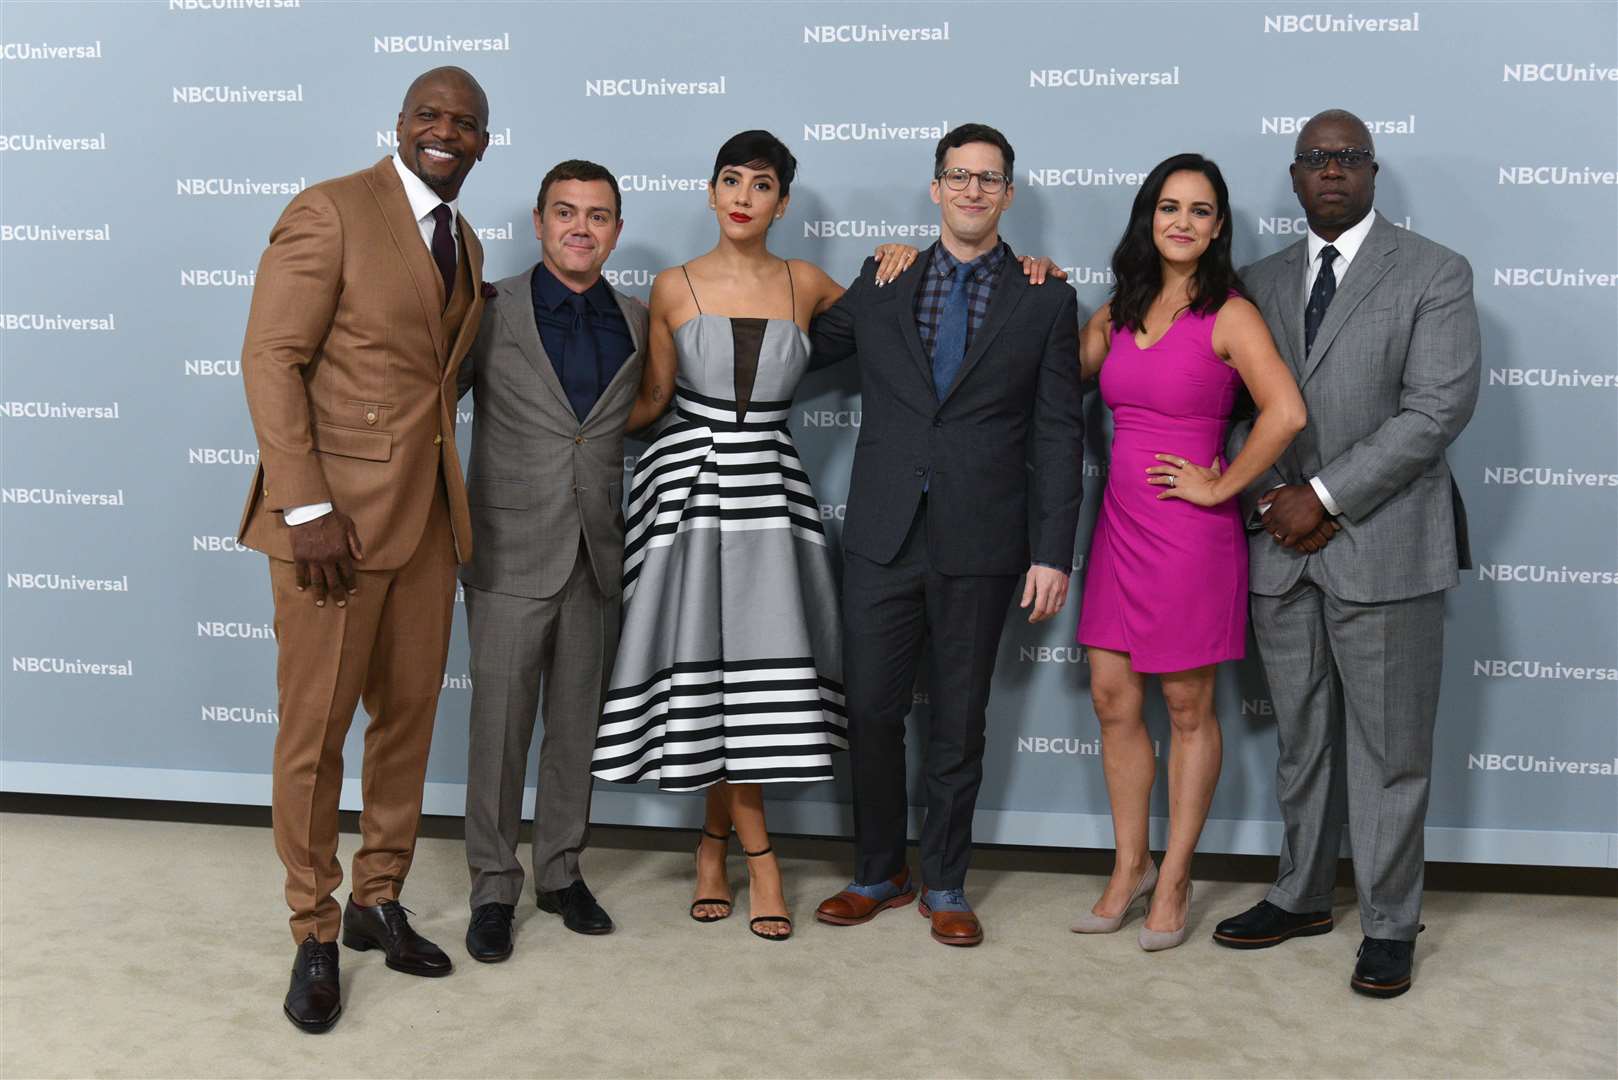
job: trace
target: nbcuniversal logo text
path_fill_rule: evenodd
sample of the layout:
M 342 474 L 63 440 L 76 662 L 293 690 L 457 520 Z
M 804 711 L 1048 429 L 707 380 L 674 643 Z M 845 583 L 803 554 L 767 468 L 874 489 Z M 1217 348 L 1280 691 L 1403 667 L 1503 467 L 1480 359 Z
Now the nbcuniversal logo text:
M 507 32 L 494 37 L 484 37 L 480 38 L 422 34 L 373 36 L 373 53 L 403 54 L 502 52 L 511 52 L 511 35 Z
M 1618 585 L 1618 571 L 1579 569 L 1566 566 L 1554 567 L 1542 564 L 1496 564 L 1479 564 L 1476 569 L 1478 581 L 1539 584 Z
M 33 133 L 0 135 L 0 152 L 85 152 L 104 151 L 108 150 L 106 133 L 102 132 L 94 136 L 60 136 L 53 134 L 37 134 Z
M 1550 368 L 1491 368 L 1488 373 L 1488 386 L 1494 386 L 1588 390 L 1586 389 L 1618 389 L 1618 373 L 1588 373 L 1576 368 L 1569 370 Z
M 1033 88 L 1092 88 L 1181 86 L 1180 66 L 1176 65 L 1166 70 L 1122 70 L 1115 68 L 1030 69 L 1028 87 Z
M 1578 681 L 1618 681 L 1618 667 L 1592 667 L 1565 664 L 1561 661 L 1550 661 L 1496 658 L 1492 659 L 1473 659 L 1472 676 L 1481 678 L 1569 680 Z
M 1416 114 L 1410 114 L 1402 118 L 1366 120 L 1365 124 L 1372 135 L 1412 135 L 1416 133 Z M 1267 116 L 1260 119 L 1260 135 L 1297 135 L 1309 121 L 1310 117 Z
M 256 270 L 236 269 L 181 269 L 179 273 L 181 287 L 229 288 L 240 287 L 252 288 L 256 281 Z
M 1044 167 L 1029 169 L 1026 174 L 1029 187 L 1139 187 L 1144 181 L 1147 173 L 1138 171 L 1119 171 L 1112 168 L 1079 167 L 1067 168 Z
M 1562 62 L 1543 63 L 1508 63 L 1503 65 L 1502 82 L 1618 82 L 1618 67 L 1605 66 L 1592 63 L 1580 65 Z
M 1618 486 L 1618 473 L 1583 472 L 1575 469 L 1559 469 L 1542 466 L 1486 466 L 1483 470 L 1484 484 L 1511 486 L 1584 487 L 1612 488 Z
M 0 488 L 0 504 L 48 506 L 95 507 L 123 507 L 125 502 L 123 489 L 119 489 L 114 492 L 81 492 L 70 489 L 57 489 L 14 487 Z
M 97 226 L 81 227 L 67 227 L 56 225 L 28 224 L 0 224 L 0 242 L 104 242 L 110 240 L 110 223 Z
M 1561 165 L 1515 165 L 1499 167 L 1497 184 L 1501 186 L 1566 186 L 1611 185 L 1618 184 L 1618 170 L 1603 169 L 1587 165 L 1580 167 Z
M 1308 234 L 1307 218 L 1303 217 L 1270 216 L 1258 218 L 1258 235 L 1290 235 L 1302 237 Z M 1407 216 L 1401 220 L 1389 219 L 1389 223 L 1398 228 L 1412 229 L 1411 218 Z
M 187 449 L 187 464 L 210 466 L 220 465 L 233 466 L 252 466 L 258 464 L 259 455 L 257 449 L 229 448 L 214 448 L 203 447 Z
M 99 662 L 60 657 L 24 656 L 12 656 L 11 669 L 13 673 L 133 677 L 133 661 Z
M 848 428 L 859 429 L 862 421 L 862 410 L 806 410 L 800 411 L 800 426 L 806 428 Z
M 1468 753 L 1467 770 L 1597 776 L 1618 776 L 1618 760 L 1565 760 L 1552 755 L 1543 757 L 1530 753 L 1499 754 L 1495 753 Z
M 64 45 L 9 42 L 0 45 L 0 59 L 7 61 L 35 61 L 103 59 L 102 41 L 97 40 L 88 45 Z
M 120 420 L 120 406 L 117 401 L 107 405 L 79 405 L 62 402 L 13 401 L 0 402 L 0 416 L 11 419 L 84 420 Z
M 885 24 L 874 25 L 860 24 L 804 25 L 802 43 L 808 45 L 861 44 L 899 44 L 944 42 L 950 40 L 950 25 L 947 20 L 938 25 L 915 27 L 895 27 Z
M 881 239 L 937 239 L 941 234 L 941 226 L 937 223 L 895 223 L 884 220 L 819 220 L 804 222 L 804 238 Z
M 128 575 L 110 579 L 89 579 L 71 573 L 41 572 L 9 572 L 5 575 L 7 589 L 70 592 L 119 592 L 126 593 L 130 591 Z
M 239 553 L 254 554 L 253 550 L 239 543 L 234 535 L 193 535 L 191 539 L 191 550 L 195 552 L 218 553 Z
M 101 316 L 74 316 L 37 312 L 0 314 L 0 330 L 11 332 L 44 331 L 50 332 L 71 331 L 116 332 L 116 316 L 111 313 Z
M 715 80 L 673 80 L 666 78 L 633 77 L 612 79 L 586 79 L 584 83 L 585 97 L 643 97 L 724 95 L 728 93 L 727 76 L 721 75 Z
M 216 705 L 201 705 L 201 719 L 206 722 L 277 725 L 279 721 L 278 713 L 272 708 L 258 708 L 250 706 Z
M 238 197 L 245 196 L 291 196 L 299 194 L 308 186 L 307 179 L 302 177 L 296 180 L 262 181 L 249 178 L 205 177 L 190 177 L 176 179 L 176 196 Z
M 898 125 L 882 122 L 827 122 L 807 123 L 803 125 L 803 141 L 808 142 L 851 142 L 920 140 L 935 141 L 942 138 L 950 129 L 949 123 Z
M 1520 288 L 1524 287 L 1579 288 L 1618 288 L 1618 273 L 1591 272 L 1581 267 L 1577 269 L 1552 267 L 1508 267 L 1493 269 L 1493 285 L 1497 287 Z
M 299 104 L 305 101 L 303 84 L 299 83 L 291 87 L 278 88 L 214 85 L 191 85 L 171 87 L 171 103 L 188 105 L 209 104 Z
M 1026 663 L 1072 663 L 1089 664 L 1087 650 L 1082 646 L 1035 646 L 1025 645 L 1019 647 L 1019 661 Z
M 274 640 L 275 636 L 273 624 L 256 624 L 247 622 L 210 620 L 196 622 L 196 637 L 201 638 L 232 640 Z
M 1361 17 L 1351 14 L 1339 16 L 1325 13 L 1269 15 L 1263 16 L 1263 33 L 1407 33 L 1420 31 L 1420 12 L 1416 11 L 1401 17 Z

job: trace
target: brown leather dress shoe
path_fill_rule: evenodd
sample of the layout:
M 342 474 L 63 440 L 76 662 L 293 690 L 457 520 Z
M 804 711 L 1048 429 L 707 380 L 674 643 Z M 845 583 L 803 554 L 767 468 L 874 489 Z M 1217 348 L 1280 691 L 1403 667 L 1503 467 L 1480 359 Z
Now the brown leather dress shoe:
M 882 900 L 873 899 L 847 889 L 821 902 L 816 911 L 816 920 L 833 925 L 858 925 L 869 921 L 882 911 L 907 905 L 915 899 L 916 891 L 911 882 L 908 868 L 903 868 L 900 873 L 887 882 L 899 890 L 897 894 Z
M 954 946 L 976 946 L 982 942 L 984 936 L 981 923 L 973 911 L 932 911 L 924 901 L 918 906 L 919 914 L 930 918 L 932 939 L 944 944 Z

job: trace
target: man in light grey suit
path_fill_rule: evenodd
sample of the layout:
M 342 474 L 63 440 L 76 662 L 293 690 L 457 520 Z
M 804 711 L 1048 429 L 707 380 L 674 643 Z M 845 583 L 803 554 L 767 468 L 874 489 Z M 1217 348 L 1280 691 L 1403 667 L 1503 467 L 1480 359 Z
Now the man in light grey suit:
M 1471 417 L 1479 388 L 1480 342 L 1470 266 L 1459 254 L 1392 224 L 1372 210 L 1377 166 L 1370 132 L 1354 115 L 1333 109 L 1313 117 L 1298 137 L 1290 175 L 1311 229 L 1307 238 L 1249 267 L 1243 277 L 1304 394 L 1310 421 L 1272 471 L 1249 491 L 1252 619 L 1275 707 L 1279 743 L 1278 794 L 1284 825 L 1277 880 L 1264 902 L 1218 925 L 1215 941 L 1236 948 L 1263 948 L 1294 937 L 1328 932 L 1345 802 L 1364 941 L 1349 985 L 1363 994 L 1392 998 L 1408 989 L 1421 908 L 1425 821 L 1442 657 L 1443 593 L 1470 563 L 1462 505 L 1444 454 Z
M 472 915 L 465 941 L 474 960 L 503 961 L 513 950 L 512 924 L 525 877 L 516 856 L 528 756 L 542 689 L 544 714 L 532 854 L 538 905 L 581 934 L 609 933 L 614 926 L 583 881 L 578 859 L 587 842 L 593 748 L 604 691 L 618 644 L 624 524 L 621 512 L 624 428 L 640 382 L 647 318 L 645 305 L 612 289 L 600 275 L 622 229 L 620 192 L 611 172 L 592 162 L 564 161 L 542 181 L 533 220 L 543 259 L 529 270 L 484 288 L 488 298 L 477 340 L 459 371 L 459 389 L 475 391 L 476 412 L 467 484 L 476 549 L 463 568 L 473 676 L 466 817 Z

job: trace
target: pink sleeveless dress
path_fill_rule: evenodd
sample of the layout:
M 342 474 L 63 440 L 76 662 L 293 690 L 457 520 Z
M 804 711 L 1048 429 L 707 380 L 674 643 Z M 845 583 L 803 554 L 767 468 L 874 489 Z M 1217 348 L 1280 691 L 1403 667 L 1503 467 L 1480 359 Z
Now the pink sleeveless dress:
M 1100 390 L 1115 419 L 1110 469 L 1086 567 L 1077 637 L 1078 643 L 1130 654 L 1133 670 L 1144 673 L 1175 672 L 1244 656 L 1248 594 L 1248 547 L 1236 500 L 1208 509 L 1177 498 L 1158 500 L 1162 487 L 1147 483 L 1146 467 L 1160 464 L 1154 454 L 1173 453 L 1205 467 L 1221 452 L 1241 377 L 1214 352 L 1211 339 L 1216 316 L 1186 312 L 1150 348 L 1140 349 L 1129 330 L 1115 331 L 1100 376 Z

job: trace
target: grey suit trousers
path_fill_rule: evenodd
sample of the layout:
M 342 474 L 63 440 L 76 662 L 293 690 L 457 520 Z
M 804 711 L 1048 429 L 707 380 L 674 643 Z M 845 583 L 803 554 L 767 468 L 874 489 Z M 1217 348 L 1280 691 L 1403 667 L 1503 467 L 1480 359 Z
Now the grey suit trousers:
M 1315 579 L 1313 558 L 1297 583 L 1282 596 L 1252 595 L 1252 620 L 1277 716 L 1279 747 L 1277 790 L 1284 828 L 1277 881 L 1266 899 L 1295 913 L 1330 910 L 1345 810 L 1364 935 L 1413 942 L 1419 926 L 1424 874 L 1424 824 L 1429 796 L 1433 736 L 1440 685 L 1443 636 L 1443 591 L 1382 603 L 1354 603 L 1334 596 Z
M 543 690 L 543 734 L 539 752 L 538 789 L 531 854 L 537 890 L 559 890 L 580 879 L 579 856 L 586 845 L 592 786 L 591 760 L 606 681 L 612 669 L 619 632 L 621 599 L 601 594 L 582 543 L 570 577 L 559 592 L 542 600 L 465 587 L 473 683 L 471 707 L 465 841 L 471 878 L 471 907 L 491 902 L 516 904 L 522 896 L 524 872 L 516 857 L 529 750 Z

